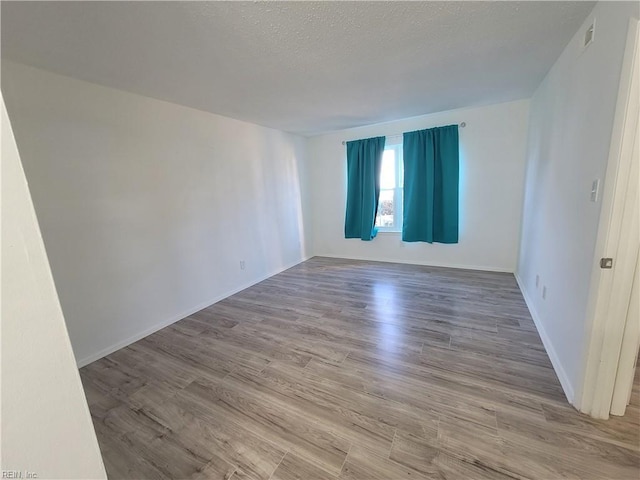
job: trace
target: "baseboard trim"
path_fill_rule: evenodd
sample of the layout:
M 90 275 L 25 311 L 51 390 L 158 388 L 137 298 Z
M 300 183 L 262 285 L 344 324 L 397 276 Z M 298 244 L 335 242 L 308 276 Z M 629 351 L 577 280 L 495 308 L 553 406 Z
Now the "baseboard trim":
M 574 389 L 562 365 L 550 339 L 536 310 L 532 301 L 523 287 L 523 283 L 517 272 L 514 275 L 537 330 L 547 354 L 551 362 L 568 402 L 573 405 L 574 403 Z
M 514 269 L 509 269 L 492 266 L 474 265 L 450 264 L 435 262 L 425 262 L 402 259 L 384 259 L 372 257 L 360 256 L 351 256 L 331 254 L 315 254 L 314 257 L 322 257 L 342 259 L 352 260 L 369 261 L 389 263 L 395 263 L 415 265 L 460 269 L 469 270 L 488 271 L 500 273 L 514 273 Z
M 307 260 L 312 257 L 305 257 L 300 260 L 290 264 L 242 285 L 195 306 L 179 314 L 173 316 L 125 339 L 107 347 L 91 355 L 84 357 L 76 362 L 78 368 L 81 368 L 135 342 L 193 314 L 226 298 L 250 287 L 299 264 Z

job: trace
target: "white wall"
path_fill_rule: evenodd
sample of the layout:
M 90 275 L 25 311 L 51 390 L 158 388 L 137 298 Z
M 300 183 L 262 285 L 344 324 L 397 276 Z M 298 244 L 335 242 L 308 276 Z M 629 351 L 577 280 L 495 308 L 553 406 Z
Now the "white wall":
M 1 102 L 2 143 L 1 183 L 2 201 L 2 242 L 1 333 L 2 422 L 0 468 L 4 472 L 18 471 L 25 478 L 28 471 L 40 478 L 89 479 L 106 478 L 96 438 L 74 359 L 70 343 L 26 181 L 3 100 Z
M 525 161 L 528 107 L 528 100 L 456 110 L 360 128 L 345 130 L 311 138 L 309 142 L 309 169 L 311 204 L 311 234 L 314 254 L 331 256 L 513 272 L 516 266 L 520 228 Z M 381 233 L 371 242 L 344 238 L 344 222 L 346 191 L 346 153 L 342 141 L 382 135 L 392 135 L 414 130 L 457 123 L 466 122 L 466 127 L 460 129 L 460 228 L 459 243 L 453 245 L 401 242 L 401 233 Z
M 300 169 L 306 150 L 306 139 L 286 133 L 3 61 L 2 68 L 2 87 L 49 256 L 76 359 L 81 366 L 247 286 L 303 260 L 306 254 L 303 229 Z M 240 260 L 246 261 L 246 270 L 240 270 Z
M 629 17 L 638 15 L 638 2 L 618 3 L 603 2 L 598 4 L 567 46 L 533 96 L 531 106 L 524 214 L 517 277 L 544 343 L 569 400 L 574 402 L 574 394 L 581 381 L 588 297 L 601 204 L 589 201 L 593 179 L 600 179 L 603 186 Z M 595 41 L 587 49 L 583 49 L 584 31 L 596 18 Z M 542 287 L 546 285 L 546 300 L 542 299 Z M 539 288 L 535 284 L 536 274 L 540 277 Z

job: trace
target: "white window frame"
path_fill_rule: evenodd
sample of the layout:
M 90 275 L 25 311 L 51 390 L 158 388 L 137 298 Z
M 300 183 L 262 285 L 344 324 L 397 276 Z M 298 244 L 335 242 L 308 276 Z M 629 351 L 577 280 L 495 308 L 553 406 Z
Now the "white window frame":
M 402 140 L 389 142 L 385 145 L 385 150 L 394 150 L 395 154 L 395 175 L 396 183 L 394 189 L 385 189 L 381 188 L 379 192 L 393 190 L 394 192 L 393 198 L 394 204 L 394 224 L 391 226 L 381 226 L 377 227 L 379 232 L 398 233 L 402 231 L 403 213 L 403 149 Z M 378 212 L 376 212 L 376 220 L 377 218 Z

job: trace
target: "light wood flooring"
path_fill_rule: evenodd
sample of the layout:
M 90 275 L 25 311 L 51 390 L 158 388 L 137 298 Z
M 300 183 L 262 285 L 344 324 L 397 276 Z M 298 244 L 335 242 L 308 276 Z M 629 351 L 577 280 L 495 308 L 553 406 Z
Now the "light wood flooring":
M 111 479 L 327 479 L 560 479 L 638 479 L 640 474 L 640 384 L 638 380 L 627 416 L 599 422 L 578 413 L 567 403 L 513 276 L 507 274 L 322 258 L 316 257 L 224 300 L 81 369 L 81 375 L 108 474 Z

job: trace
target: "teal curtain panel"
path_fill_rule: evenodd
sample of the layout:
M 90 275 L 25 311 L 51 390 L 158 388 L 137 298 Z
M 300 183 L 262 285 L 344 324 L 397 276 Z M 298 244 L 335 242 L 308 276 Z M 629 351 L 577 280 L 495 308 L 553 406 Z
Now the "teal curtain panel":
M 403 133 L 404 185 L 404 208 L 402 240 L 407 242 L 458 243 L 459 183 L 459 147 L 458 124 L 405 133 Z
M 345 222 L 345 238 L 359 238 L 365 241 L 370 241 L 377 235 L 377 229 L 374 225 L 377 211 L 380 189 L 380 172 L 385 143 L 385 136 L 346 142 L 347 158 L 347 196 Z

